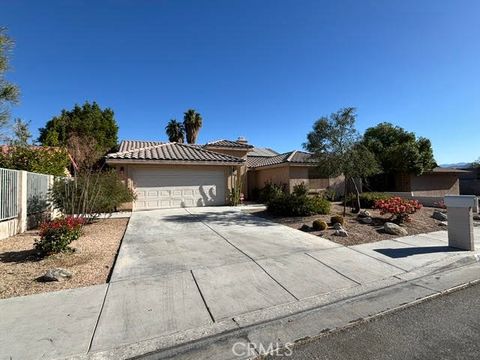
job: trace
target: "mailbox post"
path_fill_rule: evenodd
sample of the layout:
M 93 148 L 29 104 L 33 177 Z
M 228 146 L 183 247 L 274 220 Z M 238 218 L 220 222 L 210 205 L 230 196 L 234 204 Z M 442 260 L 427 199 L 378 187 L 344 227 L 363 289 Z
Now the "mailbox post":
M 473 251 L 474 249 L 473 220 L 473 214 L 472 210 L 476 204 L 476 197 L 468 195 L 446 195 L 444 202 L 447 208 L 448 214 L 448 242 L 449 246 L 464 250 Z

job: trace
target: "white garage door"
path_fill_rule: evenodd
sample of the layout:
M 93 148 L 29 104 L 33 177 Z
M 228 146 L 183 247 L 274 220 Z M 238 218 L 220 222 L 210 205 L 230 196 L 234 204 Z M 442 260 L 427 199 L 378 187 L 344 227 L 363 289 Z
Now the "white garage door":
M 136 210 L 162 208 L 195 207 L 198 206 L 225 205 L 225 177 L 224 170 L 199 170 L 146 168 L 144 169 L 134 169 L 132 176 L 137 196 L 134 208 Z

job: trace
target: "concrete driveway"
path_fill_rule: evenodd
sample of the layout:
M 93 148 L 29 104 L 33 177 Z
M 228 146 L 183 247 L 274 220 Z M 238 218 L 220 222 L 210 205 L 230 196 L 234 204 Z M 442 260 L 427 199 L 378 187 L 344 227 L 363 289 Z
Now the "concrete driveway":
M 74 357 L 78 360 L 93 359 L 128 359 L 138 355 L 161 351 L 175 358 L 180 349 L 205 340 L 205 355 L 185 358 L 232 358 L 232 342 L 252 342 L 258 344 L 290 341 L 320 334 L 324 330 L 346 326 L 354 321 L 412 302 L 478 279 L 480 266 L 478 254 L 459 251 L 448 247 L 446 231 L 410 236 L 349 247 L 344 247 L 324 239 L 244 213 L 239 208 L 218 207 L 138 212 L 132 215 L 109 283 L 81 288 L 0 300 L 0 360 Z M 480 226 L 475 228 L 476 246 L 480 247 Z M 208 344 L 209 339 L 225 339 L 233 334 L 232 338 Z
M 239 208 L 217 207 L 136 212 L 132 215 L 114 270 L 91 350 L 101 350 L 211 324 L 246 313 L 296 301 L 309 297 L 351 287 L 403 273 L 402 269 L 319 237 L 315 236 L 241 212 Z

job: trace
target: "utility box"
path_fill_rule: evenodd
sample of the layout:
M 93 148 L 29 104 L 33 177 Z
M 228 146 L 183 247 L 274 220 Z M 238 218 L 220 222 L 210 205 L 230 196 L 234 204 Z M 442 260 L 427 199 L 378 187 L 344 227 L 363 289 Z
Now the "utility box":
M 445 195 L 444 202 L 447 208 L 448 216 L 448 246 L 464 250 L 474 251 L 473 215 L 473 210 L 477 204 L 477 200 L 475 196 L 471 195 Z

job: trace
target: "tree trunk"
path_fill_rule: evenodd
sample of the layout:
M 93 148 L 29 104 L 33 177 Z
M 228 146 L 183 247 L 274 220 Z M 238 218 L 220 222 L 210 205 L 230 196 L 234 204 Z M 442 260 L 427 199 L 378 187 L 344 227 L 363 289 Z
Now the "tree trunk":
M 352 180 L 354 187 L 356 195 L 356 205 L 353 212 L 355 213 L 359 213 L 361 209 L 360 196 L 359 190 L 354 178 L 350 179 Z
M 344 202 L 343 215 L 345 218 L 346 214 L 346 210 L 347 194 L 348 196 L 347 192 L 348 178 L 345 177 L 344 184 Z

